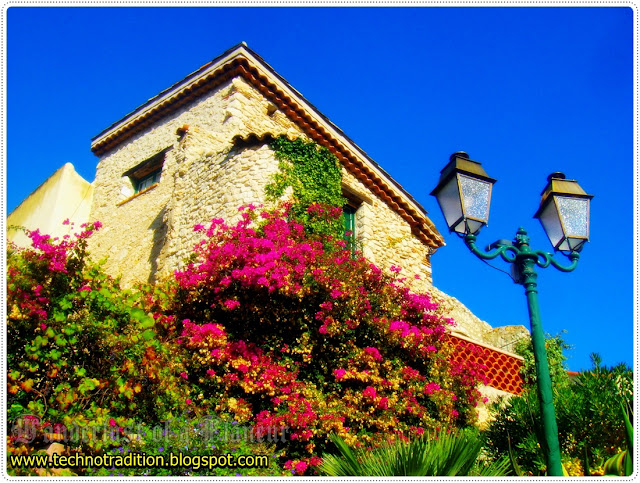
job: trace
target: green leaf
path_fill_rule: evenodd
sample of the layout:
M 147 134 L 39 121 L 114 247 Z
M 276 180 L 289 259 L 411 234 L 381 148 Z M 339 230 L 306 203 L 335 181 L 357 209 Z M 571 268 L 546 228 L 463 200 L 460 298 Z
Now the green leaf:
M 155 333 L 152 329 L 148 329 L 142 333 L 142 337 L 147 341 L 155 337 L 156 334 Z
M 130 313 L 132 318 L 137 321 L 141 322 L 146 318 L 146 314 L 142 309 L 138 308 L 133 308 Z

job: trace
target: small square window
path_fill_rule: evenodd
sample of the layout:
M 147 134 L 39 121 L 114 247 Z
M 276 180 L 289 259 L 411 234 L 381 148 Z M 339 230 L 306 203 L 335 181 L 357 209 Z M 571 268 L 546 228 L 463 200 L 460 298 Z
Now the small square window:
M 160 182 L 165 156 L 168 149 L 165 149 L 131 169 L 124 173 L 130 180 L 136 194 L 141 192 Z

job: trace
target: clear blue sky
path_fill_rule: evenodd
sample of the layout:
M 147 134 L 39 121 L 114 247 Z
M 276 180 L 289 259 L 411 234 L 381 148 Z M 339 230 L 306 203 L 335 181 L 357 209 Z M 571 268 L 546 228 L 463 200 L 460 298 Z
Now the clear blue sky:
M 464 302 L 476 315 L 494 325 L 529 324 L 523 289 L 467 252 L 462 242 L 448 233 L 435 199 L 429 196 L 450 153 L 464 149 L 496 179 L 489 226 L 479 236 L 481 247 L 499 238 L 512 238 L 520 224 L 529 231 L 534 248 L 551 249 L 538 221 L 533 219 L 548 174 L 559 170 L 578 180 L 586 191 L 595 195 L 592 205 L 592 237 L 575 272 L 563 275 L 552 268 L 538 271 L 544 331 L 554 334 L 566 329 L 565 339 L 574 346 L 567 365 L 573 370 L 589 368 L 589 353 L 599 351 L 607 365 L 634 362 L 633 259 L 634 254 L 633 207 L 633 10 L 622 7 L 489 7 L 193 8 L 11 7 L 7 13 L 7 213 L 64 163 L 71 161 L 82 176 L 92 182 L 97 161 L 90 151 L 90 139 L 125 114 L 240 41 L 244 41 L 394 177 L 427 209 L 448 243 L 432 257 L 435 285 Z

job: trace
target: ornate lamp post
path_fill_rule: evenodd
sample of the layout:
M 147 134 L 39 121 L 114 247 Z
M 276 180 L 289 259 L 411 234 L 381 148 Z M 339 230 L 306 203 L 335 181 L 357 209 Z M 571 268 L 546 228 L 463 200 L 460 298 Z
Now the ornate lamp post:
M 589 237 L 589 209 L 592 196 L 585 193 L 575 180 L 566 180 L 563 173 L 553 173 L 548 178 L 548 183 L 543 192 L 540 206 L 534 217 L 540 220 L 556 252 L 559 251 L 568 257 L 570 263 L 566 265 L 559 263 L 551 253 L 531 249 L 525 228 L 519 228 L 513 241 L 499 240 L 490 245 L 483 251 L 476 246 L 476 235 L 488 221 L 492 187 L 496 180 L 489 177 L 479 163 L 469 159 L 468 153 L 458 152 L 450 156 L 450 161 L 441 172 L 439 183 L 431 194 L 436 197 L 450 230 L 462 237 L 469 250 L 480 259 L 489 260 L 499 257 L 511 265 L 511 271 L 514 282 L 524 286 L 527 298 L 543 428 L 545 438 L 548 476 L 563 476 L 550 376 L 537 295 L 537 274 L 534 267 L 546 268 L 551 265 L 562 272 L 571 272 L 577 267 L 580 251 Z

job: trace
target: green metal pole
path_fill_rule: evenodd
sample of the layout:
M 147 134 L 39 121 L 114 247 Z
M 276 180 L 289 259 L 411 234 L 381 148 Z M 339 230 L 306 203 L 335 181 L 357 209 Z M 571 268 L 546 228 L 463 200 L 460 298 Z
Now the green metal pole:
M 545 345 L 545 338 L 541 322 L 537 291 L 537 274 L 534 269 L 537 255 L 531 252 L 528 244 L 529 240 L 525 232 L 521 227 L 516 237 L 516 245 L 521 253 L 515 258 L 520 276 L 519 284 L 524 285 L 528 303 L 533 349 L 536 367 L 537 383 L 544 436 L 547 448 L 547 475 L 552 476 L 563 476 L 557 425 L 553 400 L 552 386 Z

